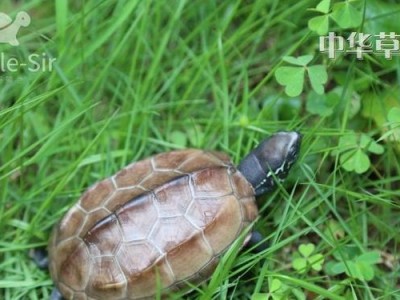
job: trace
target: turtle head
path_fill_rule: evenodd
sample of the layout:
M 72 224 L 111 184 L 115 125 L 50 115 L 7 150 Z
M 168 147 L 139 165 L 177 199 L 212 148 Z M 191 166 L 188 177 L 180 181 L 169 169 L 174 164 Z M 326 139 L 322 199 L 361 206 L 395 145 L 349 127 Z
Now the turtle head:
M 31 19 L 28 13 L 22 11 L 18 13 L 16 17 L 16 21 L 20 26 L 27 27 L 31 23 Z
M 296 160 L 300 151 L 301 135 L 296 131 L 286 132 L 282 131 L 275 134 L 262 141 L 259 145 L 242 160 L 238 167 L 239 170 L 252 185 L 255 190 L 257 196 L 272 190 L 276 184 L 275 181 L 277 179 L 283 181 L 287 176 L 289 171 Z

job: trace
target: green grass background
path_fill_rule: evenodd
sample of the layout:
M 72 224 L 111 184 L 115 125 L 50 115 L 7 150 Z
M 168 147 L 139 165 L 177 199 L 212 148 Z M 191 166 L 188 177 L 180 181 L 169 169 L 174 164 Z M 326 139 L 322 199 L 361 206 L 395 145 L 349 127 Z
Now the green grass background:
M 335 152 L 339 138 L 349 129 L 356 129 L 377 137 L 384 130 L 372 120 L 359 116 L 353 120 L 348 112 L 324 118 L 312 115 L 305 109 L 307 97 L 287 98 L 273 76 L 284 55 L 315 54 L 318 62 L 325 62 L 331 79 L 337 76 L 326 56 L 318 53 L 318 37 L 307 28 L 307 20 L 316 15 L 308 9 L 316 6 L 318 2 L 309 0 L 295 1 L 260 0 L 250 1 L 65 1 L 21 1 L 1 0 L 0 10 L 14 17 L 19 10 L 26 10 L 32 18 L 31 26 L 20 30 L 18 48 L 0 43 L 0 51 L 23 61 L 34 53 L 57 59 L 53 71 L 29 72 L 25 69 L 0 74 L 0 299 L 47 299 L 53 284 L 47 272 L 38 269 L 28 255 L 29 249 L 45 246 L 52 227 L 89 185 L 112 174 L 130 162 L 159 152 L 188 147 L 215 149 L 229 153 L 235 163 L 264 137 L 278 130 L 299 130 L 304 136 L 300 158 L 289 179 L 275 192 L 259 199 L 260 217 L 255 226 L 265 235 L 271 246 L 268 250 L 256 255 L 246 251 L 238 253 L 238 246 L 228 253 L 212 280 L 189 295 L 194 299 L 250 299 L 258 293 L 268 293 L 272 278 L 278 279 L 289 289 L 297 289 L 308 299 L 399 299 L 400 185 L 399 144 L 380 141 L 385 148 L 384 155 L 371 156 L 372 166 L 362 175 L 344 171 Z M 299 273 L 291 265 L 299 245 L 313 242 L 317 252 L 323 254 L 326 262 L 334 260 L 332 253 L 344 245 L 351 246 L 362 252 L 374 250 L 386 255 L 374 268 L 375 278 L 369 282 L 344 275 L 330 276 L 324 270 Z M 397 58 L 388 66 L 375 64 L 372 58 L 362 63 L 350 58 L 335 66 L 346 75 L 347 82 L 366 81 L 370 84 L 369 94 L 379 99 L 382 91 L 399 84 L 400 65 Z M 378 20 L 389 23 L 398 21 L 399 10 L 379 11 Z M 340 238 L 334 239 L 326 232 L 332 219 L 338 227 Z M 351 109 L 352 100 L 343 93 L 339 106 Z M 330 79 L 327 88 L 333 88 L 336 83 Z

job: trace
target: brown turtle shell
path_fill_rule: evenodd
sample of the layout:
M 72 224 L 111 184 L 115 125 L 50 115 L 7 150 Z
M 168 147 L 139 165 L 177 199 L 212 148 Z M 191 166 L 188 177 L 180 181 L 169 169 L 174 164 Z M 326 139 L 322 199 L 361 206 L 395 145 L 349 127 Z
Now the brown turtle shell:
M 157 289 L 161 287 L 163 293 L 180 288 L 185 282 L 197 283 L 209 277 L 214 270 L 220 256 L 256 217 L 257 213 L 253 188 L 244 177 L 232 164 L 229 158 L 222 153 L 189 149 L 163 153 L 129 165 L 114 175 L 90 187 L 54 228 L 49 246 L 50 270 L 53 279 L 63 296 L 68 299 L 153 299 Z

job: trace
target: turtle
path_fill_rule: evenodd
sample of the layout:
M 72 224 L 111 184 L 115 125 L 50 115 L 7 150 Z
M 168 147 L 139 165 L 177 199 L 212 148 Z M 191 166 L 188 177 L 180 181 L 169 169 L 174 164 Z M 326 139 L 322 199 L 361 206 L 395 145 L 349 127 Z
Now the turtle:
M 300 151 L 301 134 L 295 131 L 279 131 L 265 139 L 240 162 L 236 168 L 226 153 L 197 149 L 188 149 L 165 152 L 130 164 L 110 177 L 96 183 L 87 190 L 54 227 L 50 237 L 48 248 L 50 274 L 59 292 L 52 293 L 52 299 L 154 299 L 157 291 L 164 295 L 176 290 L 189 291 L 188 285 L 199 284 L 211 276 L 221 257 L 243 233 L 250 232 L 245 238 L 242 247 L 251 242 L 260 242 L 260 235 L 250 230 L 258 215 L 255 197 L 270 192 L 281 181 L 286 178 Z
M 21 11 L 17 15 L 14 21 L 7 15 L 3 13 L 0 13 L 0 43 L 8 43 L 13 46 L 18 46 L 19 43 L 16 37 L 19 30 L 21 26 L 26 27 L 30 25 L 31 19 L 28 13 Z

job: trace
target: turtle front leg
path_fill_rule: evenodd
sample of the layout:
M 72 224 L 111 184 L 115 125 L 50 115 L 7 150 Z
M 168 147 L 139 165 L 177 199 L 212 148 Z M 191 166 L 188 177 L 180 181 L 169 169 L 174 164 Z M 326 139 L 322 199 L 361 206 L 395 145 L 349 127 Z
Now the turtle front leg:
M 37 248 L 30 251 L 29 255 L 38 267 L 43 270 L 47 270 L 48 268 L 49 262 L 48 257 L 48 253 L 45 247 L 41 247 L 43 248 Z M 52 292 L 50 296 L 50 300 L 65 300 L 57 288 L 53 288 Z
M 257 253 L 261 252 L 269 248 L 269 244 L 265 241 L 265 237 L 259 232 L 257 231 L 253 231 L 250 236 L 250 238 L 246 246 L 248 248 L 252 248 L 252 252 L 253 250 L 256 254 Z
M 47 270 L 48 268 L 49 263 L 48 259 L 48 255 L 47 251 L 45 247 L 40 247 L 42 248 L 38 248 L 32 249 L 30 250 L 29 255 L 37 266 L 41 269 L 43 270 Z
M 50 296 L 50 300 L 64 300 L 64 299 L 61 294 L 57 288 L 54 288 L 52 291 L 52 292 Z

